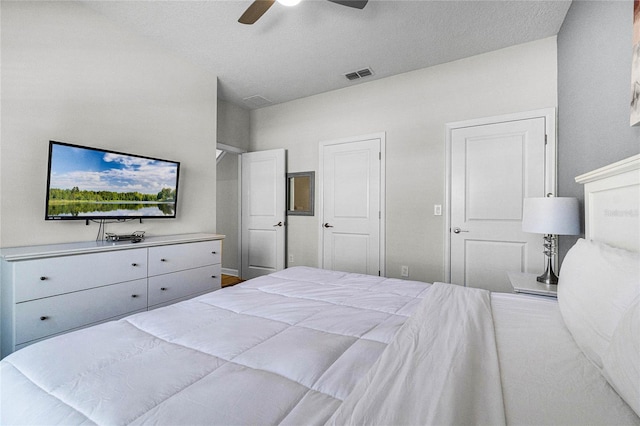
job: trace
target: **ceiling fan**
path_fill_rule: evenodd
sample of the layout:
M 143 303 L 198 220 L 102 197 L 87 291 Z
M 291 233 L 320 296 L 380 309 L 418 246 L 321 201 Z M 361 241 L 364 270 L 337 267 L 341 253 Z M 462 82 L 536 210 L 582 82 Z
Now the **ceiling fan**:
M 276 0 L 255 0 L 247 9 L 239 19 L 238 22 L 250 25 L 254 23 L 273 5 Z M 353 8 L 362 9 L 364 8 L 368 1 L 369 0 L 328 0 L 328 1 Z M 297 4 L 301 0 L 277 0 L 281 3 L 289 6 Z

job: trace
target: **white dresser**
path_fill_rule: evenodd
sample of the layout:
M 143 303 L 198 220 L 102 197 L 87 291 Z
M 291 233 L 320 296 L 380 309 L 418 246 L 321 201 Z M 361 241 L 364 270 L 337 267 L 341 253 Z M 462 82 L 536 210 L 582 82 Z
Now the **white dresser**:
M 0 249 L 1 269 L 1 315 L 2 357 L 22 347 L 54 335 L 173 303 L 218 289 L 221 285 L 221 243 L 224 236 L 215 234 L 184 234 L 149 238 L 137 243 L 100 241 Z

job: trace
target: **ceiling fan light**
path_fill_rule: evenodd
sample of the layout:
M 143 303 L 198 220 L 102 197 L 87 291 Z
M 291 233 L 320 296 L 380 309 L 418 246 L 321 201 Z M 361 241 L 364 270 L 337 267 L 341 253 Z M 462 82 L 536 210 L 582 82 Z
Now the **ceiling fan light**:
M 301 0 L 277 0 L 278 2 L 279 3 L 285 6 L 294 6 L 300 3 Z

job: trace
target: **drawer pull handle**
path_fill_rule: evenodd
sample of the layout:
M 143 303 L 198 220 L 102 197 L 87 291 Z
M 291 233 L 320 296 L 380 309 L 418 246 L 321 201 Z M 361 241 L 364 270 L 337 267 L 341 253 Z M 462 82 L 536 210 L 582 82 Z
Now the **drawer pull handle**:
M 47 277 L 45 276 L 41 276 L 40 279 L 42 281 L 47 280 Z
M 216 275 L 212 275 L 211 278 L 215 278 L 214 279 L 218 277 Z
M 161 287 L 160 289 L 161 291 L 165 291 L 168 289 L 165 287 Z
M 132 263 L 131 266 L 136 267 L 139 265 L 136 263 Z
M 41 321 L 45 321 L 46 320 L 50 318 L 47 316 L 41 316 L 40 319 Z
M 132 294 L 131 297 L 133 298 L 135 298 L 140 297 L 136 294 Z
M 159 260 L 162 262 L 166 262 L 166 259 L 162 258 Z

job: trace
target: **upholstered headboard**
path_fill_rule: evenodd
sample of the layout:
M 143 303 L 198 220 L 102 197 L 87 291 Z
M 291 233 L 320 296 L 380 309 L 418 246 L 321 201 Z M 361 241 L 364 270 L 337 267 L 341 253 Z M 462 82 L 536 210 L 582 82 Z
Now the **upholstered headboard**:
M 585 239 L 597 241 L 636 252 L 640 251 L 640 154 L 639 154 L 579 176 L 575 178 L 576 182 L 584 184 L 585 222 Z

